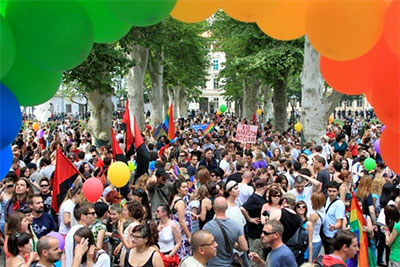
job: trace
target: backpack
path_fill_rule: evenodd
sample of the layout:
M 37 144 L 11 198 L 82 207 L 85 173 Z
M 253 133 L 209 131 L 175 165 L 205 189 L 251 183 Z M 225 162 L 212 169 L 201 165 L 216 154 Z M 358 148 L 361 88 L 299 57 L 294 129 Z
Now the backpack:
M 308 237 L 308 233 L 304 227 L 303 226 L 303 222 L 301 219 L 300 226 L 293 235 L 286 243 L 286 247 L 287 245 L 292 251 L 296 259 L 297 264 L 300 265 L 304 262 L 305 251 L 307 250 L 308 246 L 309 239 Z
M 334 264 L 329 266 L 323 265 L 322 260 L 324 256 L 323 255 L 319 255 L 315 260 L 313 263 L 313 266 L 316 267 L 346 267 L 342 264 L 338 263 L 339 264 Z
M 106 173 L 108 169 L 107 167 L 106 169 L 102 170 L 98 173 L 97 177 L 102 183 L 104 188 L 106 186 L 107 182 L 107 177 Z

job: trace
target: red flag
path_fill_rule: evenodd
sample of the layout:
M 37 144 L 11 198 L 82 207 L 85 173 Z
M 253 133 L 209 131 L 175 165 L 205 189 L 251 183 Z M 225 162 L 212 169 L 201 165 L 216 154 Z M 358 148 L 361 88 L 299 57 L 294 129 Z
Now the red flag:
M 257 116 L 255 111 L 253 114 L 252 121 L 255 123 L 257 123 Z
M 126 161 L 125 156 L 124 156 L 122 151 L 116 139 L 115 134 L 113 128 L 111 128 L 112 147 L 112 151 L 114 160 L 119 161 L 127 162 Z
M 56 157 L 56 167 L 54 173 L 54 177 L 52 180 L 53 191 L 52 194 L 52 209 L 57 213 L 61 204 L 64 199 L 67 192 L 72 186 L 76 179 L 79 175 L 79 172 L 73 163 L 71 163 L 69 159 L 63 154 L 58 147 Z
M 150 159 L 150 155 L 146 145 L 144 142 L 141 132 L 138 126 L 136 121 L 136 117 L 134 117 L 134 130 L 135 138 L 136 158 L 137 166 L 135 174 L 135 179 L 139 178 L 143 174 L 147 173 L 149 166 Z
M 129 107 L 129 100 L 127 100 L 125 110 L 123 117 L 122 123 L 125 124 L 126 138 L 126 152 L 128 152 L 133 144 L 133 136 L 131 126 L 130 116 Z
M 168 139 L 170 140 L 175 139 L 175 128 L 173 116 L 173 104 L 171 104 L 169 110 L 168 114 L 169 114 L 168 131 Z

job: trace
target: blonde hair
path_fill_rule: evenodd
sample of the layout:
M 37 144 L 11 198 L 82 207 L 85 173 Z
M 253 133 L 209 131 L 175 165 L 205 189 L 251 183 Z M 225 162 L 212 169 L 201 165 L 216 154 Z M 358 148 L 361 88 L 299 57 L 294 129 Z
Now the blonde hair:
M 138 189 L 140 188 L 144 190 L 147 190 L 147 182 L 150 178 L 150 176 L 149 175 L 145 173 L 146 174 L 141 175 L 138 179 L 136 184 L 133 187 L 133 188 Z
M 356 194 L 355 193 L 356 197 L 362 198 L 360 199 L 363 201 L 367 198 L 371 191 L 371 178 L 367 175 L 365 175 L 361 177 Z
M 382 189 L 385 183 L 385 179 L 382 177 L 376 177 L 372 180 L 371 187 L 371 192 L 372 194 L 376 194 L 380 196 L 382 192 Z
M 203 199 L 207 196 L 208 191 L 206 186 L 205 185 L 201 185 L 190 198 L 190 201 L 199 200 L 201 201 Z
M 205 185 L 211 181 L 211 176 L 207 168 L 201 168 L 203 169 L 199 169 L 197 173 L 197 179 L 200 183 L 201 185 Z

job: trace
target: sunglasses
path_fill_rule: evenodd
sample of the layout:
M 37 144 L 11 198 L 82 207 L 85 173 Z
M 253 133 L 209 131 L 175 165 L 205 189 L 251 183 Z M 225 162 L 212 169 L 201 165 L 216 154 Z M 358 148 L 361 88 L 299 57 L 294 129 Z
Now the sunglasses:
M 307 207 L 304 205 L 297 205 L 296 208 L 306 209 L 305 208 Z
M 47 184 L 44 184 L 40 185 L 40 187 L 49 187 L 49 185 Z
M 93 216 L 97 213 L 95 212 L 87 212 L 89 213 L 85 213 L 85 215 L 93 215 Z
M 263 230 L 262 233 L 266 236 L 271 235 L 269 234 L 274 234 L 277 232 L 268 232 Z
M 282 196 L 279 194 L 275 195 L 271 195 L 271 197 L 276 197 L 280 198 Z
M 6 188 L 13 188 L 14 186 L 14 184 L 10 184 L 6 185 Z

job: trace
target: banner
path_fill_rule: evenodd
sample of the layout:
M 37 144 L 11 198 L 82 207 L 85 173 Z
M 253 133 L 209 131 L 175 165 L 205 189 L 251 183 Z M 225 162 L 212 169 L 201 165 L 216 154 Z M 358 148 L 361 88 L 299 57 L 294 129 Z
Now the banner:
M 237 127 L 236 137 L 236 141 L 243 143 L 256 143 L 257 133 L 257 126 L 251 125 L 241 124 L 240 122 Z
M 192 129 L 196 132 L 201 129 L 203 131 L 205 130 L 208 125 L 209 124 L 196 124 L 194 125 L 189 126 L 192 128 L 190 129 Z

